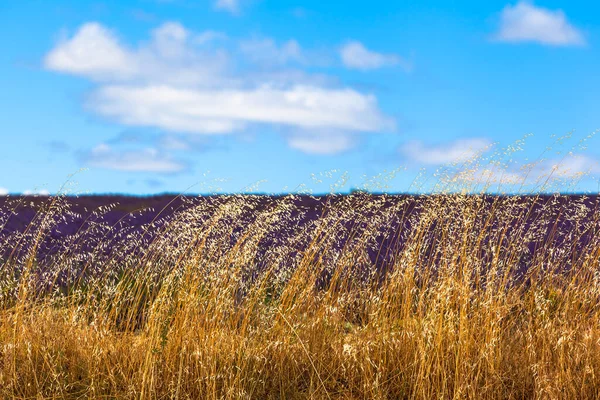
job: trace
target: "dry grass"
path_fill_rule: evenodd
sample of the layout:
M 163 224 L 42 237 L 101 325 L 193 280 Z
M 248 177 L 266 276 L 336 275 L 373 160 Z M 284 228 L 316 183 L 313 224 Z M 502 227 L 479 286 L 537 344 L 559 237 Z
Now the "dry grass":
M 595 199 L 555 197 L 493 197 L 453 194 L 394 199 L 388 196 L 353 195 L 331 198 L 322 216 L 307 222 L 295 195 L 272 200 L 253 196 L 228 196 L 204 202 L 178 213 L 166 223 L 153 225 L 154 236 L 130 232 L 108 246 L 100 240 L 82 256 L 76 236 L 67 248 L 42 261 L 35 257 L 46 232 L 66 214 L 60 197 L 51 198 L 25 235 L 15 236 L 1 245 L 12 252 L 2 263 L 0 334 L 0 395 L 5 398 L 64 398 L 319 399 L 566 398 L 595 399 L 600 397 L 600 231 Z M 108 227 L 91 225 L 85 229 L 101 232 Z

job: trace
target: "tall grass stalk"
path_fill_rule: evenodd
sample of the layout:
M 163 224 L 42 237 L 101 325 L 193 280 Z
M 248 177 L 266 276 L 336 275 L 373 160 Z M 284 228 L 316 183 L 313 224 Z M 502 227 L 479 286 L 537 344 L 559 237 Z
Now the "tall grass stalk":
M 39 256 L 48 234 L 68 213 L 64 199 L 57 197 L 36 216 L 27 232 L 2 241 L 6 256 L 1 263 L 0 368 L 0 395 L 4 398 L 73 398 L 314 399 L 551 398 L 600 399 L 600 234 L 598 198 L 559 196 L 496 196 L 456 194 L 397 196 L 359 194 L 323 197 L 321 213 L 312 219 L 300 196 L 273 198 L 246 195 L 207 198 L 137 232 L 100 223 L 89 223 L 49 256 Z

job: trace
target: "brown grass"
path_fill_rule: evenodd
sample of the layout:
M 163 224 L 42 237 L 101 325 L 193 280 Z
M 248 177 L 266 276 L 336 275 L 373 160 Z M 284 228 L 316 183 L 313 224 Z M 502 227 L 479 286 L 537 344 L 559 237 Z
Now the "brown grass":
M 357 194 L 333 200 L 321 217 L 303 225 L 294 195 L 266 201 L 255 196 L 227 196 L 180 212 L 149 241 L 137 234 L 125 237 L 105 255 L 100 244 L 85 256 L 63 251 L 41 266 L 35 255 L 36 246 L 57 216 L 64 212 L 58 196 L 40 213 L 27 237 L 32 247 L 24 255 L 7 258 L 2 265 L 2 309 L 0 317 L 0 396 L 7 398 L 339 399 L 431 399 L 435 398 L 520 399 L 596 399 L 600 397 L 600 239 L 598 221 L 600 213 L 587 198 L 565 202 L 563 197 L 490 197 L 454 194 L 406 198 L 390 203 L 390 197 Z M 383 237 L 394 238 L 385 250 L 377 247 Z M 373 258 L 379 250 L 388 252 L 386 258 Z M 14 239 L 12 247 L 24 246 L 25 241 Z M 131 248 L 143 249 L 134 255 Z

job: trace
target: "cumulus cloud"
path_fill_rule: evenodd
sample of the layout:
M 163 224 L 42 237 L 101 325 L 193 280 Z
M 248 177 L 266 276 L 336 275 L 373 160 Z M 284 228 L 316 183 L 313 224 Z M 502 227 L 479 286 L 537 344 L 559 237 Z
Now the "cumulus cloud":
M 376 132 L 395 129 L 394 120 L 384 115 L 379 109 L 376 97 L 347 87 L 335 87 L 322 77 L 287 69 L 282 65 L 291 62 L 303 63 L 304 56 L 299 44 L 294 39 L 279 45 L 269 38 L 242 42 L 236 55 L 242 57 L 238 64 L 253 63 L 268 63 L 279 67 L 262 73 L 242 73 L 232 65 L 234 58 L 228 48 L 215 46 L 215 40 L 223 35 L 210 31 L 195 34 L 177 22 L 167 22 L 151 32 L 151 40 L 134 48 L 121 43 L 116 34 L 97 23 L 85 23 L 72 37 L 61 41 L 46 55 L 45 64 L 49 70 L 85 77 L 98 83 L 86 102 L 88 110 L 127 126 L 159 128 L 171 132 L 218 135 L 240 132 L 252 125 L 271 125 L 287 127 L 294 132 L 311 132 L 312 137 L 325 131 Z M 310 147 L 297 145 L 293 148 L 305 149 Z
M 138 66 L 129 53 L 121 47 L 115 35 L 107 29 L 97 23 L 87 23 L 82 26 L 74 37 L 69 40 L 63 40 L 50 52 L 45 56 L 45 65 L 47 69 L 99 79 L 123 79 L 132 76 Z
M 44 62 L 46 68 L 53 71 L 85 77 L 101 83 L 119 83 L 123 84 L 140 83 L 161 83 L 173 85 L 210 85 L 219 84 L 222 78 L 222 71 L 226 70 L 227 58 L 225 52 L 211 52 L 203 47 L 218 37 L 218 32 L 208 31 L 195 35 L 186 30 L 182 25 L 176 22 L 167 22 L 151 32 L 152 41 L 132 50 L 120 42 L 115 34 L 98 23 L 91 22 L 82 25 L 72 38 L 60 41 L 45 57 Z
M 551 10 L 541 7 L 537 7 L 530 3 L 522 1 L 513 6 L 508 5 L 504 8 L 501 14 L 499 32 L 494 36 L 496 40 L 507 42 L 536 42 L 546 45 L 561 46 L 584 45 L 585 39 L 583 33 L 568 22 L 566 16 L 562 10 Z
M 402 154 L 412 161 L 420 164 L 429 165 L 440 165 L 465 162 L 473 159 L 491 149 L 492 142 L 484 138 L 470 138 L 468 139 L 459 139 L 448 143 L 436 145 L 429 145 L 417 140 L 408 142 L 402 146 L 400 150 Z
M 175 173 L 182 172 L 187 168 L 186 164 L 160 152 L 159 150 L 152 148 L 148 148 L 140 150 L 132 150 L 118 151 L 106 144 L 101 144 L 92 149 L 91 151 L 80 154 L 80 157 L 84 164 L 94 167 L 121 171 L 134 172 Z
M 362 70 L 370 70 L 379 68 L 399 65 L 408 70 L 410 69 L 410 64 L 398 55 L 392 54 L 384 54 L 369 50 L 361 42 L 355 41 L 348 41 L 340 50 L 340 54 L 343 64 L 348 68 Z
M 7 196 L 9 192 L 6 188 L 0 187 L 0 196 Z
M 248 123 L 265 123 L 286 125 L 308 129 L 313 128 L 329 128 L 369 132 L 393 128 L 393 122 L 385 117 L 377 110 L 376 99 L 372 96 L 366 96 L 350 89 L 334 90 L 308 86 L 298 86 L 285 89 L 274 88 L 266 86 L 248 90 L 231 89 L 227 90 L 198 90 L 161 86 L 132 87 L 128 86 L 108 86 L 100 89 L 88 105 L 98 113 L 127 125 L 138 126 L 152 126 L 174 131 L 204 134 L 222 134 L 242 130 Z

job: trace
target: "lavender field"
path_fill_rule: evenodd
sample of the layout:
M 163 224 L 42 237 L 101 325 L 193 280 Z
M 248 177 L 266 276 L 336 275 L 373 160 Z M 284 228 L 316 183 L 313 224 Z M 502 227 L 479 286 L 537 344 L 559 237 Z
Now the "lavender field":
M 293 195 L 277 197 L 246 195 L 194 197 L 3 197 L 1 245 L 0 393 L 5 397 L 267 398 L 598 398 L 600 360 L 600 291 L 598 269 L 600 250 L 599 197 L 555 195 L 538 196 L 440 195 L 376 195 L 358 193 L 317 197 Z

